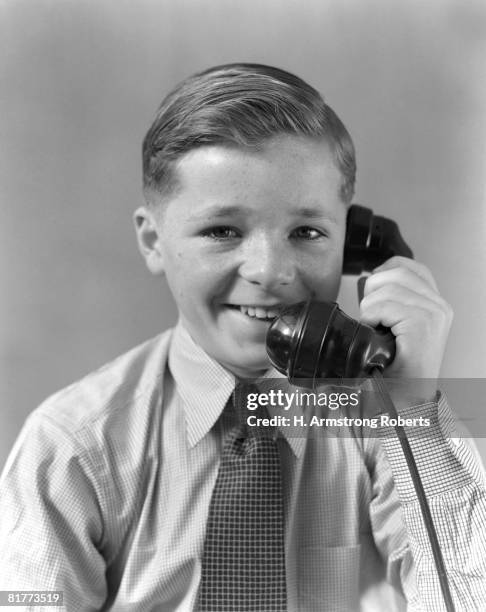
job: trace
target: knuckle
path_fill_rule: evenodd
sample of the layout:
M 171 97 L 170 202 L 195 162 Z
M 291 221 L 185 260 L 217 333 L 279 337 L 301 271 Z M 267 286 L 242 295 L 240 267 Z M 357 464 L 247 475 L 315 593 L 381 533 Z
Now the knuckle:
M 453 311 L 452 307 L 446 300 L 442 299 L 441 298 L 440 305 L 441 311 L 443 312 L 446 317 L 452 317 L 453 315 Z
M 454 317 L 454 311 L 452 307 L 449 303 L 445 302 L 444 303 L 444 309 L 446 321 L 449 323 L 451 323 Z
M 401 265 L 403 261 L 404 258 L 400 256 L 396 255 L 393 255 L 388 261 L 389 264 L 392 265 Z

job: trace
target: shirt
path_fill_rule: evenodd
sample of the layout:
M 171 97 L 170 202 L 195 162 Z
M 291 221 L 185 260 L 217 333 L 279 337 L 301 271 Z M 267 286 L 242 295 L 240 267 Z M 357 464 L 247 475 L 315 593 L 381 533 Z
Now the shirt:
M 186 612 L 194 609 L 200 577 L 205 524 L 227 426 L 221 416 L 235 383 L 234 377 L 196 345 L 180 324 L 51 397 L 29 416 L 11 452 L 0 481 L 0 590 L 62 590 L 68 612 L 93 610 Z M 404 610 L 406 598 L 410 610 L 444 610 L 429 544 L 408 472 L 395 437 L 328 436 L 317 439 L 292 436 L 282 427 L 279 442 L 283 480 L 287 585 L 289 612 Z M 444 398 L 439 403 L 411 408 L 408 415 L 429 416 L 436 431 L 433 442 L 418 436 L 410 441 L 431 508 L 457 610 L 486 610 L 486 491 L 482 470 L 464 440 L 452 437 L 453 416 Z M 39 606 L 31 610 L 55 609 Z

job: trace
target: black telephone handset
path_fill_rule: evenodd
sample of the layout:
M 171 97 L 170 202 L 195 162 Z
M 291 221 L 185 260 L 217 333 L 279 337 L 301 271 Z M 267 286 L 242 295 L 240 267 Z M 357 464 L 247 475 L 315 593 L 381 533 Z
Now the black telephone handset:
M 290 382 L 305 381 L 312 386 L 317 379 L 332 378 L 357 378 L 369 375 L 376 368 L 382 370 L 393 361 L 395 350 L 394 336 L 389 329 L 380 326 L 376 329 L 358 322 L 341 311 L 337 304 L 311 300 L 286 307 L 272 323 L 267 334 L 267 352 L 272 363 L 277 370 L 286 375 Z M 375 215 L 370 209 L 357 205 L 351 205 L 348 211 L 343 263 L 343 274 L 360 274 L 364 271 L 370 271 L 395 255 L 413 258 L 413 253 L 403 239 L 396 223 L 384 217 Z

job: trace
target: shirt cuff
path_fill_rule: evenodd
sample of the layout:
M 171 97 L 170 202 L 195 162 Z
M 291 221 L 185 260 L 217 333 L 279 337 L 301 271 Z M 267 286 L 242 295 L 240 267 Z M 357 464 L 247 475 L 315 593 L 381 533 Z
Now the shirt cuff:
M 439 393 L 437 402 L 432 402 L 400 409 L 398 418 L 380 419 L 382 425 L 379 430 L 379 435 L 385 448 L 386 454 L 392 469 L 397 490 L 402 503 L 410 503 L 416 501 L 416 494 L 394 424 L 398 419 L 398 424 L 402 425 L 408 439 L 426 495 L 432 497 L 466 486 L 474 481 L 474 472 L 481 467 L 476 465 L 472 454 L 464 452 L 464 442 L 457 437 L 454 415 L 444 395 Z

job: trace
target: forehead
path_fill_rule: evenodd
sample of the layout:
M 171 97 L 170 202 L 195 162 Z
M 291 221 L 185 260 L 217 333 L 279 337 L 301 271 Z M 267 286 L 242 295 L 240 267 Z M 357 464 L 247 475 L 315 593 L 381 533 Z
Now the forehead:
M 178 160 L 175 170 L 178 188 L 170 202 L 177 203 L 178 214 L 183 215 L 191 210 L 212 206 L 211 210 L 220 205 L 241 205 L 257 208 L 279 206 L 282 211 L 287 206 L 315 207 L 343 206 L 339 196 L 342 179 L 329 146 L 325 140 L 293 136 L 279 136 L 268 140 L 258 148 L 246 148 L 215 145 L 193 149 Z
M 275 175 L 279 175 L 282 171 L 291 175 L 297 174 L 308 180 L 317 172 L 321 179 L 334 180 L 340 180 L 340 174 L 329 146 L 325 140 L 304 137 L 281 135 L 265 141 L 257 147 L 241 147 L 221 145 L 214 145 L 196 148 L 190 151 L 180 158 L 176 165 L 177 176 L 183 183 L 202 174 L 213 174 L 215 179 L 218 171 L 229 172 L 233 175 L 247 176 L 251 174 L 253 178 L 268 177 L 269 181 Z

